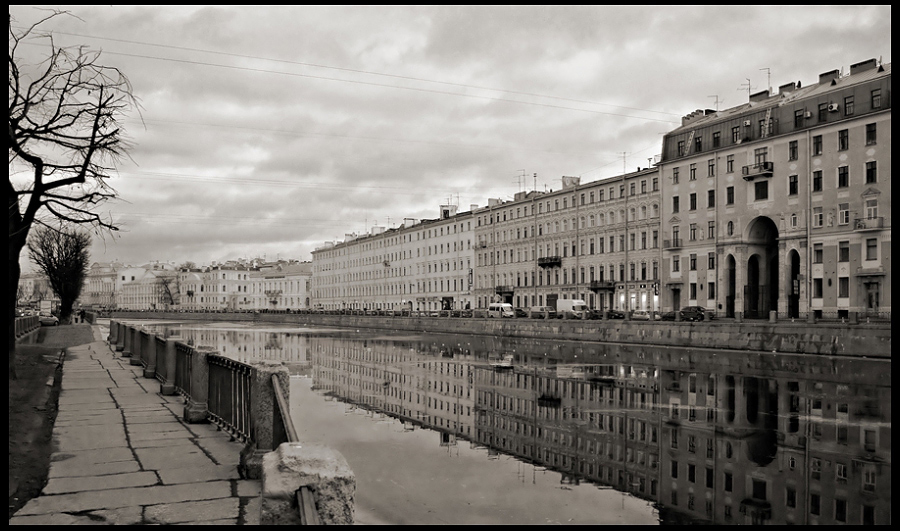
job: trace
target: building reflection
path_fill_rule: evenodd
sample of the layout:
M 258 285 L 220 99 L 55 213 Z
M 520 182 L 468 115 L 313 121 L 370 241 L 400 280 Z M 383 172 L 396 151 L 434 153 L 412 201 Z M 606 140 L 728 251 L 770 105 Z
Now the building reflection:
M 440 445 L 451 446 L 462 440 L 487 449 L 488 459 L 505 453 L 538 468 L 559 471 L 562 483 L 588 482 L 614 488 L 656 503 L 665 522 L 837 524 L 890 523 L 890 364 L 878 361 L 765 355 L 750 361 L 747 354 L 628 347 L 566 346 L 488 338 L 438 336 L 434 339 L 308 337 L 314 388 L 352 404 L 401 419 L 408 430 L 423 426 L 438 431 Z

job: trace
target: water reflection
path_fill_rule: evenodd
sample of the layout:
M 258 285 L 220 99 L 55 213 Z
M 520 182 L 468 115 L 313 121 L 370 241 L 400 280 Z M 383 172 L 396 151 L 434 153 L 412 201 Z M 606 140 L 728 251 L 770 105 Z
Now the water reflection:
M 655 504 L 662 522 L 870 524 L 890 522 L 891 475 L 890 362 L 881 360 L 604 345 L 433 335 L 409 337 L 353 331 L 294 331 L 290 332 L 234 330 L 234 334 L 196 336 L 194 342 L 213 341 L 226 355 L 288 359 L 313 377 L 308 392 L 339 400 L 337 414 L 358 410 L 393 425 L 397 434 L 437 431 L 430 444 L 437 449 L 476 452 L 489 462 L 510 458 L 542 476 L 553 471 L 556 491 L 589 485 L 610 487 Z M 397 440 L 364 445 L 370 425 L 347 447 L 364 455 L 378 456 L 373 467 L 415 455 L 405 448 L 400 457 L 384 454 L 385 448 L 396 452 Z M 640 509 L 632 508 L 624 522 L 640 521 Z

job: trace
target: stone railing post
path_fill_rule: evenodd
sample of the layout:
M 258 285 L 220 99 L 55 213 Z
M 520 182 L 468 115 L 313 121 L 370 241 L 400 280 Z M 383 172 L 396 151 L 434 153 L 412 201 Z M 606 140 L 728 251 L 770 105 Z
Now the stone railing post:
M 129 364 L 133 366 L 138 366 L 142 364 L 141 351 L 141 329 L 137 327 L 132 328 L 131 353 L 131 357 Z
M 264 455 L 276 448 L 275 431 L 275 415 L 279 414 L 273 387 L 271 381 L 272 375 L 277 374 L 281 385 L 283 389 L 289 389 L 289 371 L 279 362 L 268 360 L 254 360 L 251 364 L 253 368 L 251 379 L 250 399 L 251 409 L 250 414 L 253 424 L 250 442 L 241 455 L 241 467 L 249 478 L 258 479 L 262 477 L 262 459 Z
M 146 349 L 144 349 L 143 355 L 146 362 L 143 375 L 146 378 L 156 378 L 157 362 L 157 341 L 156 334 L 149 334 L 147 338 Z
M 268 453 L 263 459 L 262 496 L 260 525 L 295 525 L 301 523 L 296 501 L 297 491 L 306 486 L 313 497 L 315 509 L 322 524 L 354 524 L 355 476 L 344 458 L 339 452 L 321 444 L 301 442 L 288 442 L 280 445 L 277 450 Z
M 125 326 L 123 331 L 124 337 L 124 342 L 122 352 L 122 357 L 126 357 L 128 358 L 132 357 L 133 332 L 133 328 L 130 326 Z
M 160 388 L 160 395 L 169 396 L 176 394 L 175 385 L 176 363 L 176 344 L 180 339 L 180 337 L 170 337 L 166 339 L 163 371 L 165 375 L 165 383 L 161 383 Z
M 189 423 L 202 423 L 207 421 L 208 407 L 209 370 L 207 355 L 218 353 L 213 349 L 201 346 L 194 348 L 191 356 L 190 393 L 184 406 L 183 415 L 184 420 Z
M 114 350 L 122 352 L 124 349 L 126 330 L 124 323 L 117 322 L 117 335 Z
M 118 322 L 114 321 L 110 321 L 109 328 L 108 342 L 110 346 L 114 346 L 117 342 L 118 334 Z

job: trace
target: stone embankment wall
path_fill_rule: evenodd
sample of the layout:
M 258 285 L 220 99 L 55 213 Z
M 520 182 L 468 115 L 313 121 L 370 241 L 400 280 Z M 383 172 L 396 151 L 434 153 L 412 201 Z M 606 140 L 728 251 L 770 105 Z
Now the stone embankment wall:
M 723 320 L 696 322 L 660 322 L 609 320 L 558 320 L 427 317 L 391 317 L 317 314 L 130 312 L 115 312 L 114 319 L 155 319 L 258 322 L 354 328 L 367 328 L 417 332 L 489 335 L 493 336 L 684 347 L 805 354 L 840 355 L 891 358 L 891 323 L 855 323 L 827 322 L 817 323 L 781 321 L 776 322 Z

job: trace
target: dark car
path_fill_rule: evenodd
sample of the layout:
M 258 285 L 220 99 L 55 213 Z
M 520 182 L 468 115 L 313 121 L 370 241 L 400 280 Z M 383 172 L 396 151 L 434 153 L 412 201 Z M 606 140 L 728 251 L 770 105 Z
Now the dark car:
M 608 319 L 625 319 L 625 313 L 621 311 L 617 310 L 609 310 L 608 309 L 607 314 Z
M 515 317 L 518 318 L 526 318 L 530 315 L 529 314 L 528 310 L 524 308 L 514 308 Z
M 706 309 L 701 306 L 687 306 L 680 309 L 681 315 L 681 319 L 684 321 L 701 321 L 705 320 L 706 316 Z
M 676 319 L 676 312 L 672 311 L 668 312 L 664 312 L 660 314 L 659 315 L 659 320 L 664 321 L 675 321 Z

